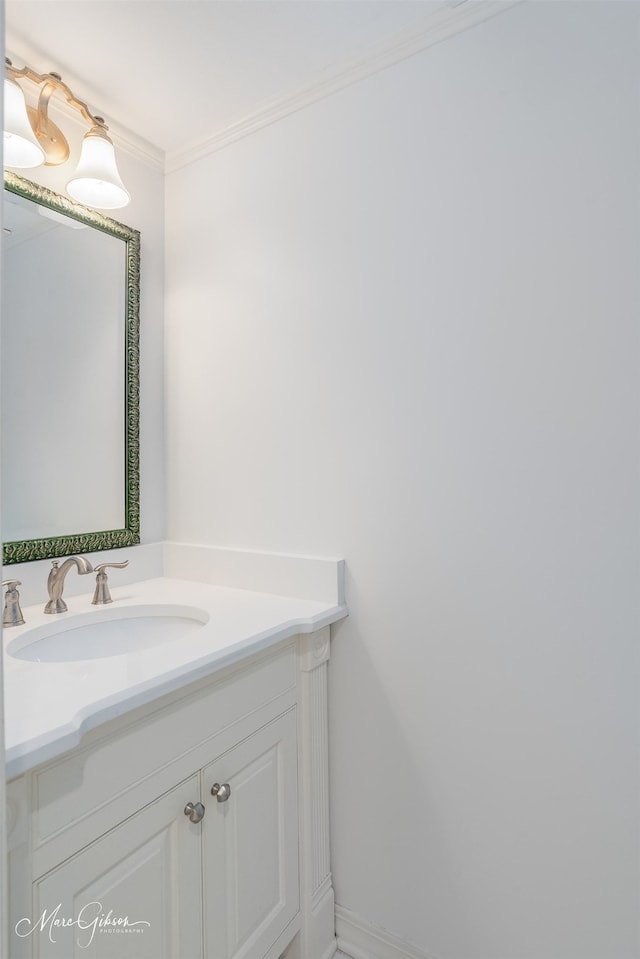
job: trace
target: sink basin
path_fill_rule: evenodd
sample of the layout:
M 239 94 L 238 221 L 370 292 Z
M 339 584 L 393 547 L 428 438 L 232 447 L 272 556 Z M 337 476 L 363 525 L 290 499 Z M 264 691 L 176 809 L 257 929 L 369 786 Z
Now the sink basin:
M 9 642 L 6 653 L 15 658 L 35 662 L 66 662 L 111 657 L 144 650 L 168 643 L 185 640 L 197 633 L 209 621 L 209 614 L 200 608 L 175 604 L 100 608 L 66 618 L 66 614 L 61 614 L 54 621 L 26 630 Z

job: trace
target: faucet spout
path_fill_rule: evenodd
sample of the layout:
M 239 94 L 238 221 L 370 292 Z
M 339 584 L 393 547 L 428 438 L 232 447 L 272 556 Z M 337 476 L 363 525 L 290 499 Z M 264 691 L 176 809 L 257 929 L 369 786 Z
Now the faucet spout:
M 84 556 L 71 556 L 60 565 L 58 560 L 52 560 L 52 568 L 49 574 L 47 584 L 49 599 L 43 611 L 50 614 L 65 612 L 68 608 L 62 597 L 65 579 L 69 570 L 75 565 L 80 575 L 91 573 L 93 569 L 92 565 Z

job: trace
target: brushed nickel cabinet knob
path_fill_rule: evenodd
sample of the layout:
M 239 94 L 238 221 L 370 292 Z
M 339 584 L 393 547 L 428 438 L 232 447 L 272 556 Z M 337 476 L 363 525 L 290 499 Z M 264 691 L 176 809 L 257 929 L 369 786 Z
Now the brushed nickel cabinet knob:
M 184 814 L 189 817 L 190 821 L 193 823 L 198 823 L 203 819 L 205 812 L 205 806 L 200 802 L 194 803 L 188 802 L 184 809 Z
M 231 792 L 230 784 L 225 784 L 221 785 L 215 782 L 211 789 L 211 794 L 216 797 L 218 803 L 226 802 L 229 799 Z

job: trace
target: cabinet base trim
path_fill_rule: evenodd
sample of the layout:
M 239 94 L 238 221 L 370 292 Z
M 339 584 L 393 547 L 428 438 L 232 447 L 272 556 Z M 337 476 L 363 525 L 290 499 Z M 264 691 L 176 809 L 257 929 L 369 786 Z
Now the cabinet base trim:
M 333 959 L 337 952 L 338 946 L 335 937 L 322 953 L 315 953 L 311 959 Z M 280 959 L 294 959 L 299 953 L 299 941 L 296 939 L 284 953 Z
M 300 931 L 284 954 L 287 959 L 330 959 L 338 949 L 335 934 L 335 906 L 333 889 L 329 876 L 321 891 L 311 899 L 303 900 L 301 914 L 302 923 Z

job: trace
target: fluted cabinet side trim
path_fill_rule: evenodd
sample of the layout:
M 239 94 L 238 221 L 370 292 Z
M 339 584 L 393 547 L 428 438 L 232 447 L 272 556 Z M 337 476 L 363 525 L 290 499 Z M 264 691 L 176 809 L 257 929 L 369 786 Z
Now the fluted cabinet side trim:
M 300 788 L 299 807 L 301 822 L 300 871 L 302 927 L 300 933 L 286 954 L 288 959 L 328 958 L 336 951 L 334 902 L 330 865 L 327 686 L 327 665 L 330 654 L 330 627 L 324 627 L 316 632 L 298 637 L 300 723 L 299 728 L 299 784 Z
M 312 720 L 312 747 L 310 752 L 312 791 L 311 816 L 315 850 L 313 869 L 312 896 L 330 874 L 329 805 L 328 767 L 328 733 L 326 660 L 320 667 L 307 674 L 306 679 L 309 685 L 309 694 L 310 716 Z

